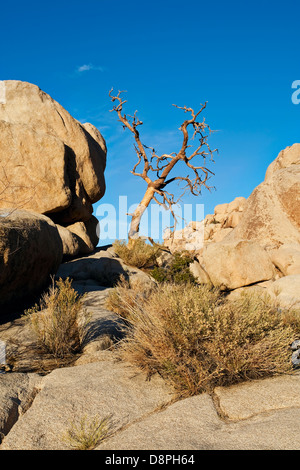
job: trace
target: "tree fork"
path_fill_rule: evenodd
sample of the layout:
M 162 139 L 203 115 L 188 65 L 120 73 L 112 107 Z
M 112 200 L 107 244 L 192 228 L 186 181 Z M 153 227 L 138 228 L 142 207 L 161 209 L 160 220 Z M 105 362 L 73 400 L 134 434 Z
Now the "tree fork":
M 137 118 L 137 111 L 131 116 L 127 117 L 123 112 L 123 105 L 127 102 L 121 98 L 121 90 L 114 96 L 111 89 L 109 95 L 112 101 L 119 103 L 110 111 L 115 111 L 118 115 L 120 121 L 124 128 L 128 128 L 131 133 L 133 133 L 136 144 L 134 146 L 138 159 L 131 172 L 133 175 L 141 177 L 147 184 L 147 189 L 140 203 L 132 215 L 129 233 L 129 240 L 135 240 L 138 236 L 142 216 L 152 200 L 161 206 L 168 207 L 176 223 L 175 215 L 172 208 L 181 198 L 187 189 L 195 196 L 200 195 L 203 186 L 209 190 L 213 189 L 207 184 L 208 179 L 215 174 L 206 167 L 206 158 L 209 157 L 213 162 L 213 153 L 218 150 L 211 150 L 208 141 L 208 137 L 212 131 L 205 121 L 204 117 L 202 121 L 197 121 L 198 117 L 206 107 L 206 102 L 196 114 L 192 108 L 175 106 L 177 108 L 182 110 L 186 113 L 190 113 L 191 118 L 183 122 L 179 128 L 183 136 L 182 144 L 178 153 L 174 152 L 169 154 L 157 155 L 154 149 L 145 145 L 141 142 L 139 133 L 137 127 L 144 123 Z M 183 192 L 176 201 L 174 194 L 168 192 L 165 187 L 175 181 L 187 183 Z M 169 175 L 178 162 L 183 162 L 193 175 L 193 179 L 189 176 L 173 176 L 169 178 Z M 195 150 L 187 157 L 187 150 L 192 146 L 187 143 L 189 143 L 189 127 L 193 130 L 192 139 L 199 136 L 199 143 Z M 193 164 L 193 160 L 198 157 L 202 158 L 201 164 Z M 149 149 L 153 152 L 148 158 L 147 152 Z M 156 174 L 156 178 L 151 179 L 150 174 Z M 140 166 L 144 166 L 140 171 L 136 171 Z

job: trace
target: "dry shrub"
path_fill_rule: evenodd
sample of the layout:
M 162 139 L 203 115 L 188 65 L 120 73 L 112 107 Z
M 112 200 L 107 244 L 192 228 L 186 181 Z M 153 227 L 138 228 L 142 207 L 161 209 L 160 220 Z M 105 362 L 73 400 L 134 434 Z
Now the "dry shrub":
M 111 417 L 100 418 L 99 416 L 95 416 L 91 418 L 85 415 L 76 423 L 72 422 L 67 430 L 62 437 L 63 441 L 70 447 L 75 450 L 92 450 L 98 445 L 106 438 L 108 437 L 110 430 L 110 421 Z
M 157 244 L 153 245 L 147 244 L 144 240 L 140 239 L 132 240 L 130 244 L 123 241 L 116 240 L 113 244 L 114 252 L 127 264 L 139 268 L 139 269 L 153 267 L 156 263 L 156 258 L 160 255 L 161 251 L 161 247 Z
M 134 281 L 130 280 L 126 280 L 122 274 L 119 281 L 114 289 L 110 291 L 106 301 L 106 306 L 109 310 L 114 312 L 118 314 L 125 321 L 130 314 L 134 309 L 139 308 L 139 305 L 143 305 L 143 303 L 150 295 L 154 288 L 155 290 L 154 284 L 146 283 L 143 281 L 138 279 Z
M 69 279 L 64 280 L 60 279 L 55 284 L 53 283 L 48 293 L 43 296 L 40 303 L 31 309 L 27 310 L 25 314 L 28 320 L 30 325 L 36 336 L 37 342 L 41 349 L 57 358 L 63 358 L 79 352 L 83 343 L 87 324 L 89 320 L 89 315 L 83 307 L 82 299 L 72 287 Z
M 145 294 L 123 283 L 116 287 L 114 297 L 115 311 L 122 314 L 130 325 L 129 334 L 121 344 L 120 353 L 123 358 L 136 364 L 150 375 L 157 372 L 174 386 L 180 396 L 188 396 L 212 389 L 216 386 L 230 385 L 244 380 L 260 378 L 282 373 L 286 373 L 292 370 L 289 345 L 299 335 L 300 316 L 299 312 L 284 314 L 268 297 L 255 294 L 243 294 L 235 301 L 226 300 L 217 289 L 189 284 L 183 286 L 172 284 L 160 284 Z

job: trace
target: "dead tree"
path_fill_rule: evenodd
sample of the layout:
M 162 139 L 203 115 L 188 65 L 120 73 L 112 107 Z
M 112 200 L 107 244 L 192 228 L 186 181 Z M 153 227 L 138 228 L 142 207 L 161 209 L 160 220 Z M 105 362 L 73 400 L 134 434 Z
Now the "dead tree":
M 190 113 L 190 119 L 185 120 L 181 125 L 179 129 L 182 133 L 183 140 L 180 150 L 169 154 L 157 155 L 154 148 L 142 144 L 138 129 L 143 123 L 137 117 L 137 110 L 133 116 L 123 114 L 123 106 L 128 101 L 121 98 L 122 90 L 116 96 L 112 95 L 113 89 L 108 92 L 112 102 L 117 102 L 111 111 L 116 111 L 124 129 L 128 128 L 133 135 L 135 140 L 134 146 L 137 156 L 137 160 L 131 172 L 133 175 L 141 177 L 147 183 L 147 189 L 141 201 L 136 209 L 131 216 L 132 217 L 128 236 L 129 240 L 138 237 L 140 222 L 142 216 L 152 200 L 170 210 L 174 220 L 176 220 L 173 208 L 179 201 L 187 190 L 193 195 L 197 196 L 201 194 L 202 187 L 212 189 L 207 183 L 210 176 L 215 174 L 206 167 L 206 161 L 208 157 L 213 161 L 213 154 L 216 150 L 211 150 L 208 141 L 208 137 L 212 131 L 204 119 L 200 121 L 197 119 L 206 107 L 207 101 L 196 114 L 192 108 L 184 107 L 173 105 L 177 108 L 182 110 L 186 113 Z M 174 194 L 166 190 L 166 187 L 175 181 L 186 183 L 182 193 L 176 201 Z M 179 162 L 183 162 L 186 166 L 186 170 L 191 172 L 193 176 L 171 176 L 170 174 L 173 169 Z M 199 143 L 194 150 L 190 150 L 189 140 L 199 137 Z M 193 132 L 192 136 L 188 135 L 191 129 Z

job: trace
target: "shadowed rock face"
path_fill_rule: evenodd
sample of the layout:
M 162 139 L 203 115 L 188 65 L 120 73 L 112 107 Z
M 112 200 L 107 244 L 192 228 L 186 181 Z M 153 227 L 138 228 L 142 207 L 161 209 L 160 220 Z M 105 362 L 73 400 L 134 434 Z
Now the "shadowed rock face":
M 65 225 L 80 221 L 87 221 L 92 213 L 92 204 L 96 202 L 104 195 L 105 189 L 104 173 L 106 162 L 106 144 L 99 131 L 91 124 L 82 125 L 75 119 L 58 103 L 36 86 L 29 83 L 17 81 L 4 81 L 5 95 L 5 102 L 0 105 L 0 133 L 1 137 L 0 152 L 1 171 L 0 176 L 1 194 L 0 207 L 19 207 L 20 201 L 23 208 L 49 215 L 57 223 Z
M 62 260 L 63 252 L 62 242 L 56 226 L 48 217 L 32 212 L 21 210 L 17 210 L 9 214 L 0 210 L 0 316 L 7 314 L 7 305 L 11 308 L 39 293 L 47 284 L 50 280 L 50 275 L 55 274 Z

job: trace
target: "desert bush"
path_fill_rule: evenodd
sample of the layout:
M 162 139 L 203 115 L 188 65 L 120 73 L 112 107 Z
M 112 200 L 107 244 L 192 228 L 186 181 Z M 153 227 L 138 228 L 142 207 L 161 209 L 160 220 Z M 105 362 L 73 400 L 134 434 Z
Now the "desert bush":
M 116 240 L 113 244 L 114 252 L 127 264 L 139 268 L 139 269 L 153 267 L 156 263 L 157 258 L 161 252 L 161 248 L 159 244 L 151 245 L 147 243 L 142 239 L 137 239 L 135 240 L 131 240 L 130 244 L 125 241 Z
M 139 307 L 139 305 L 143 305 L 144 301 L 148 298 L 155 287 L 140 280 L 130 281 L 125 279 L 124 275 L 121 275 L 120 279 L 115 288 L 111 290 L 106 300 L 106 305 L 107 309 L 116 313 L 125 320 L 126 320 L 130 312 Z
M 195 283 L 196 280 L 189 268 L 190 263 L 194 261 L 191 255 L 183 253 L 175 253 L 172 261 L 165 267 L 161 267 L 155 266 L 151 273 L 152 277 L 158 282 L 169 282 L 178 284 Z
M 72 422 L 67 430 L 63 435 L 62 438 L 65 444 L 75 450 L 92 450 L 104 440 L 109 435 L 110 425 L 110 417 L 101 418 L 97 416 L 90 418 L 85 415 L 76 423 Z
M 127 264 L 142 269 L 148 269 L 153 268 L 149 272 L 154 279 L 158 282 L 191 283 L 195 283 L 195 278 L 192 274 L 189 268 L 189 264 L 193 261 L 193 257 L 188 253 L 176 253 L 173 258 L 167 266 L 163 267 L 158 266 L 157 260 L 165 248 L 158 244 L 152 245 L 148 244 L 142 239 L 138 239 L 136 240 L 131 240 L 131 243 L 127 243 L 123 241 L 116 240 L 113 245 L 115 253 Z
M 69 279 L 64 280 L 60 279 L 55 284 L 53 283 L 48 292 L 42 298 L 39 304 L 24 313 L 37 339 L 37 343 L 41 349 L 57 358 L 62 358 L 79 352 L 83 343 L 87 324 L 89 320 L 89 315 L 83 307 L 82 299 L 73 288 Z
M 270 298 L 255 294 L 244 294 L 234 301 L 226 300 L 217 289 L 189 284 L 181 285 L 165 283 L 157 286 L 145 296 L 124 285 L 115 288 L 120 298 L 127 288 L 130 301 L 124 301 L 121 305 L 122 314 L 130 326 L 128 335 L 121 343 L 119 352 L 121 357 L 136 364 L 150 375 L 157 372 L 175 387 L 179 396 L 188 396 L 211 390 L 215 387 L 229 385 L 250 379 L 256 379 L 292 371 L 289 345 L 299 334 L 300 314 L 296 310 L 292 316 L 280 311 Z

